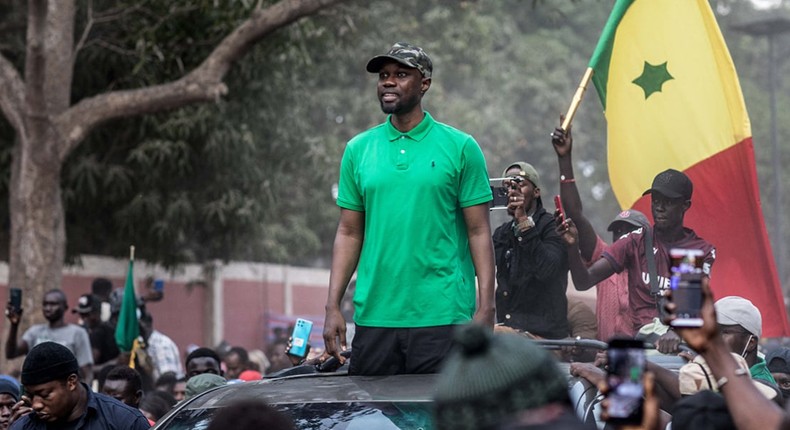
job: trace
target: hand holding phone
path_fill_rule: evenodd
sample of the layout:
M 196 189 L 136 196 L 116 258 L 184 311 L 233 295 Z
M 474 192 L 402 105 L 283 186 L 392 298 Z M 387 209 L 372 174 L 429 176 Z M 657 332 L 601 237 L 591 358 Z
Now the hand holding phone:
M 670 286 L 672 295 L 672 299 L 676 307 L 675 313 L 677 317 L 669 324 L 674 327 L 700 327 L 704 324 L 701 317 L 702 297 L 702 287 L 704 252 L 696 249 L 681 249 L 675 248 L 670 250 L 671 270 Z
M 308 345 L 310 333 L 314 322 L 299 318 L 295 323 L 291 337 L 291 347 L 288 349 L 287 354 L 299 358 L 304 358 L 308 352 Z
M 607 412 L 609 417 L 608 422 L 615 424 L 641 424 L 643 415 L 643 396 L 644 392 L 643 377 L 646 366 L 646 361 L 643 341 L 631 339 L 611 339 L 607 350 L 608 368 L 607 366 L 608 405 Z
M 565 221 L 565 215 L 560 195 L 555 195 L 554 198 L 554 203 L 557 211 L 559 215 L 559 222 L 562 223 Z
M 9 300 L 6 309 L 6 315 L 9 319 L 12 324 L 18 324 L 22 313 L 22 290 L 18 288 L 9 288 Z

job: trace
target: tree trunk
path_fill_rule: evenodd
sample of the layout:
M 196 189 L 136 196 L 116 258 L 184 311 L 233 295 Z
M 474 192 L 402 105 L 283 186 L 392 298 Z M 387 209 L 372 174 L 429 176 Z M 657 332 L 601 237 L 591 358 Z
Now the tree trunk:
M 50 125 L 47 121 L 41 120 L 32 126 L 28 135 L 22 137 L 16 144 L 9 187 L 11 230 L 9 273 L 9 286 L 23 288 L 23 329 L 34 322 L 42 321 L 40 302 L 45 291 L 55 288 L 60 288 L 65 250 L 64 212 L 61 198 L 60 181 L 61 164 L 58 156 L 45 148 L 57 147 Z
M 343 0 L 282 0 L 263 9 L 259 7 L 218 45 L 202 64 L 180 79 L 172 82 L 133 90 L 108 92 L 84 99 L 71 106 L 70 101 L 74 57 L 74 30 L 75 0 L 29 0 L 24 79 L 7 58 L 0 54 L 0 110 L 15 130 L 17 137 L 13 154 L 11 180 L 9 186 L 11 229 L 9 272 L 9 286 L 23 288 L 23 313 L 20 333 L 34 322 L 43 320 L 40 305 L 44 292 L 61 286 L 65 249 L 64 207 L 61 199 L 60 180 L 62 165 L 68 156 L 97 125 L 111 119 L 153 113 L 217 99 L 228 91 L 222 79 L 234 63 L 247 54 L 254 44 L 278 29 Z M 4 360 L 0 359 L 0 367 L 6 368 Z

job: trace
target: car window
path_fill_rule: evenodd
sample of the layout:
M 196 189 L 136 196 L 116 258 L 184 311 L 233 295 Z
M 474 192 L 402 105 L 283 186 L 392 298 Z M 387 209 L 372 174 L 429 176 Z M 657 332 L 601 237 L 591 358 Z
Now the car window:
M 306 403 L 302 404 L 272 405 L 292 417 L 298 430 L 342 430 L 367 429 L 396 430 L 400 429 L 421 430 L 430 430 L 434 428 L 431 422 L 431 403 L 425 402 L 376 402 Z M 162 429 L 175 430 L 200 429 L 206 429 L 217 409 L 213 408 L 193 410 L 182 410 L 167 423 Z

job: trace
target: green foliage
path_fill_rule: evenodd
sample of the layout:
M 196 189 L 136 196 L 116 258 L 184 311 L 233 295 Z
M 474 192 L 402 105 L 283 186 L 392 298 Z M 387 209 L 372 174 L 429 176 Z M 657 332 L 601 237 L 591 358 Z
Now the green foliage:
M 352 0 L 271 34 L 233 68 L 226 80 L 230 93 L 221 101 L 162 114 L 114 121 L 96 130 L 70 158 L 63 172 L 70 256 L 85 252 L 125 256 L 129 244 L 136 244 L 140 257 L 169 264 L 218 258 L 327 265 L 338 214 L 330 193 L 346 140 L 385 119 L 375 98 L 375 78 L 364 71 L 366 61 L 400 39 L 422 45 L 435 61 L 434 78 L 424 104 L 436 119 L 472 133 L 483 148 L 492 178 L 513 160 L 527 160 L 541 172 L 545 196 L 557 193 L 557 166 L 549 135 L 568 106 L 610 10 L 613 0 L 400 0 Z M 199 64 L 221 38 L 247 17 L 257 2 L 252 0 L 148 0 L 142 1 L 94 0 L 95 21 L 76 63 L 73 101 L 109 90 L 136 88 L 178 78 Z M 730 31 L 729 27 L 752 8 L 745 1 L 719 0 L 714 6 L 740 76 L 753 125 L 760 180 L 771 181 L 765 41 Z M 574 122 L 578 182 L 587 213 L 601 234 L 617 207 L 608 184 L 604 117 L 594 89 L 590 88 Z M 6 124 L 0 120 L 0 196 L 6 196 L 12 135 Z M 0 50 L 18 65 L 23 61 L 19 32 L 12 32 L 0 42 Z M 19 17 L 23 2 L 0 3 L 0 32 L 10 17 Z M 77 41 L 86 25 L 86 2 L 80 2 Z M 790 100 L 785 91 L 779 93 L 780 116 L 790 110 Z M 790 126 L 780 121 L 779 132 L 784 154 Z M 778 43 L 777 58 L 787 58 L 787 43 Z M 779 76 L 786 76 L 790 62 L 780 63 Z M 0 197 L 0 212 L 7 212 L 7 199 Z

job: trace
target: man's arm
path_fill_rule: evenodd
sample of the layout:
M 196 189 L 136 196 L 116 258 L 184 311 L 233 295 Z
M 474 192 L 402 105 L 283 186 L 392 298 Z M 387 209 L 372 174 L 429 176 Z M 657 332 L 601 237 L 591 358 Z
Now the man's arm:
M 334 242 L 327 303 L 325 307 L 326 313 L 323 333 L 326 353 L 330 354 L 343 361 L 340 355 L 341 349 L 345 350 L 347 346 L 346 341 L 346 335 L 345 320 L 340 310 L 340 304 L 352 275 L 358 264 L 364 237 L 365 213 L 341 208 L 341 214 Z
M 567 132 L 558 126 L 552 134 L 552 143 L 558 158 L 560 177 L 560 194 L 563 207 L 567 217 L 572 218 L 576 224 L 578 232 L 579 247 L 582 257 L 587 261 L 591 261 L 597 241 L 597 235 L 588 219 L 583 214 L 583 206 L 575 180 L 572 158 L 572 136 L 570 128 Z
M 563 239 L 567 245 L 567 252 L 569 268 L 571 273 L 574 286 L 578 291 L 585 291 L 616 272 L 609 261 L 603 258 L 596 261 L 588 268 L 585 265 L 581 258 L 578 243 L 578 234 L 573 219 L 568 219 L 562 224 L 557 227 L 557 231 Z
M 787 428 L 790 423 L 787 413 L 782 411 L 774 402 L 765 398 L 755 386 L 748 374 L 743 375 L 718 330 L 713 298 L 709 284 L 707 277 L 702 280 L 703 301 L 701 312 L 703 326 L 699 328 L 677 328 L 676 330 L 689 346 L 703 356 L 717 381 L 737 429 L 758 430 Z M 670 303 L 665 307 L 669 314 L 669 320 L 674 318 L 675 305 Z
M 463 213 L 466 225 L 470 250 L 478 282 L 478 308 L 474 315 L 474 321 L 487 327 L 493 328 L 495 317 L 494 285 L 495 269 L 493 245 L 491 235 L 489 216 L 489 203 L 485 203 L 464 208 Z
M 5 345 L 5 353 L 6 359 L 12 359 L 28 353 L 29 347 L 27 343 L 24 339 L 17 341 L 19 325 L 22 311 L 15 308 L 9 304 L 6 309 L 6 313 L 9 323 L 9 333 Z

